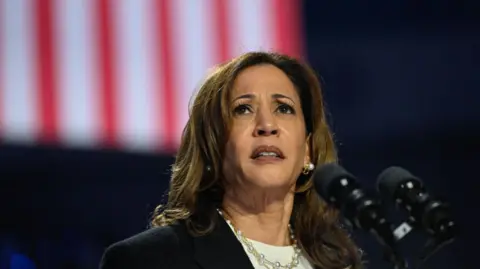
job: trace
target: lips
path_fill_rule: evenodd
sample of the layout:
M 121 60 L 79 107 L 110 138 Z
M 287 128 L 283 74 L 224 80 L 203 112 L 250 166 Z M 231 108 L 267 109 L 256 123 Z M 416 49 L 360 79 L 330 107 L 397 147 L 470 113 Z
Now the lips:
M 277 147 L 273 146 L 270 146 L 262 145 L 254 149 L 251 156 L 252 159 L 265 158 L 274 158 L 283 159 L 285 158 L 282 151 Z

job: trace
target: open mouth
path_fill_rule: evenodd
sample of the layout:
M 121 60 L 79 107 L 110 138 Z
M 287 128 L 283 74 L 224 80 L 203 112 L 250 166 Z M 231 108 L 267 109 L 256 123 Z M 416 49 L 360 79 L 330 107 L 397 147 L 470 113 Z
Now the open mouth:
M 283 159 L 285 158 L 282 152 L 278 147 L 272 146 L 258 146 L 252 153 L 251 158 L 254 159 Z

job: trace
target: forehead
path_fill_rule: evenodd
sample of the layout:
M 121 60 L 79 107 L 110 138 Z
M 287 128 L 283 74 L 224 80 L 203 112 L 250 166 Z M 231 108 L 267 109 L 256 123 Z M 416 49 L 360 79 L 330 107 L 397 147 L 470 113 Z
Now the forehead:
M 251 93 L 255 94 L 270 93 L 279 93 L 298 100 L 299 98 L 296 88 L 292 82 L 282 70 L 272 65 L 266 64 L 258 65 L 246 68 L 240 72 L 234 82 L 232 92 L 232 97 L 242 94 Z

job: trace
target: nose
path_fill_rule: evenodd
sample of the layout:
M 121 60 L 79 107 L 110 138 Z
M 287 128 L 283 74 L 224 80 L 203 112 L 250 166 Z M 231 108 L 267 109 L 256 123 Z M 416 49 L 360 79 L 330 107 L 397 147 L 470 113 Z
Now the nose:
M 257 123 L 254 132 L 254 136 L 263 136 L 278 135 L 279 129 L 274 116 L 269 112 L 262 112 L 257 114 Z

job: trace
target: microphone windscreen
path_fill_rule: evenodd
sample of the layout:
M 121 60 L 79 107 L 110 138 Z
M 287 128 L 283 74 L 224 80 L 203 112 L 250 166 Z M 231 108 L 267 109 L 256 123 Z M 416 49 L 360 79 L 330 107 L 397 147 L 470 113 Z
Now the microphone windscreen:
M 329 192 L 330 186 L 336 181 L 344 178 L 355 179 L 355 177 L 348 172 L 341 166 L 335 163 L 330 163 L 322 165 L 318 168 L 315 173 L 313 179 L 315 188 L 319 195 L 323 197 L 327 197 L 331 195 Z
M 408 180 L 415 181 L 421 183 L 420 179 L 414 176 L 408 171 L 403 168 L 394 166 L 388 168 L 381 172 L 377 179 L 377 190 L 384 195 L 386 195 L 389 197 L 394 197 L 396 191 L 400 184 Z

